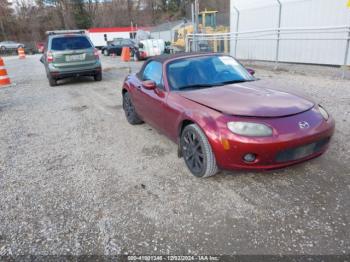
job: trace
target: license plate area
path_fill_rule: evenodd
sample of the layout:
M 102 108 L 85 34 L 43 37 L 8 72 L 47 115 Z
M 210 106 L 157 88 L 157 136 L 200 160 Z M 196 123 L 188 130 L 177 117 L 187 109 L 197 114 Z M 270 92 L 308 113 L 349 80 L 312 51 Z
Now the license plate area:
M 85 54 L 70 55 L 66 55 L 65 57 L 65 61 L 68 62 L 82 61 L 85 60 L 86 54 L 84 53 Z
M 297 148 L 294 152 L 294 159 L 300 159 L 308 156 L 314 153 L 314 150 L 316 146 L 316 143 L 313 143 L 311 144 Z
M 289 149 L 282 151 L 279 152 L 276 157 L 276 162 L 283 162 L 292 161 L 304 158 L 314 154 L 321 151 L 328 143 L 330 139 L 331 138 L 326 138 L 319 141 L 309 144 L 294 148 Z

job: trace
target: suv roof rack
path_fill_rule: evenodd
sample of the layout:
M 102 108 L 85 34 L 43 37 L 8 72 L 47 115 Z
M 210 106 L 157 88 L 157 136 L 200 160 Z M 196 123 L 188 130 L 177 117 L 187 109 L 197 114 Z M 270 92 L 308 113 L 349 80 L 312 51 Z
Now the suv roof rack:
M 85 34 L 85 30 L 56 30 L 54 31 L 46 31 L 46 35 L 52 35 L 67 34 Z

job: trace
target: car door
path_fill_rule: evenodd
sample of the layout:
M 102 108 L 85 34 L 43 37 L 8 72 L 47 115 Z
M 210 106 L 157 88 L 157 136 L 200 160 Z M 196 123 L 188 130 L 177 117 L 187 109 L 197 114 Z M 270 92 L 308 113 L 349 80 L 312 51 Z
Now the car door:
M 113 43 L 113 44 L 110 48 L 111 53 L 116 53 L 114 54 L 119 55 L 121 52 L 121 40 L 115 40 Z
M 12 41 L 5 41 L 5 42 L 4 46 L 8 49 L 12 49 L 13 48 L 11 42 Z
M 135 104 L 136 109 L 145 121 L 156 128 L 160 131 L 164 131 L 164 116 L 163 111 L 166 100 L 166 92 L 164 88 L 163 80 L 162 63 L 155 61 L 150 61 L 146 66 L 141 76 L 139 76 L 135 87 L 136 89 L 136 95 L 134 96 Z M 155 82 L 157 87 L 153 90 L 149 90 L 144 87 L 142 81 L 146 80 L 151 80 Z
M 12 41 L 9 41 L 9 48 L 14 49 L 18 48 L 17 47 L 17 43 Z

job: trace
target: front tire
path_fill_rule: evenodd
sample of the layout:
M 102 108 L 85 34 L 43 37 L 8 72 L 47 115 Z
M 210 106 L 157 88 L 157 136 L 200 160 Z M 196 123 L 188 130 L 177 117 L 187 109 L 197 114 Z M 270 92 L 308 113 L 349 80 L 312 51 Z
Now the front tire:
M 53 76 L 48 76 L 49 84 L 51 87 L 57 86 L 57 80 L 52 77 Z
M 123 108 L 128 122 L 132 125 L 142 124 L 143 122 L 139 117 L 136 112 L 133 104 L 131 100 L 130 94 L 127 91 L 124 95 L 123 93 Z
M 218 168 L 216 164 L 216 160 L 211 147 L 206 136 L 199 126 L 195 124 L 191 124 L 186 126 L 181 134 L 180 143 L 182 155 L 184 158 L 186 165 L 194 176 L 203 178 L 215 175 L 218 171 Z
M 97 81 L 102 81 L 102 73 L 100 72 L 94 75 L 94 80 Z

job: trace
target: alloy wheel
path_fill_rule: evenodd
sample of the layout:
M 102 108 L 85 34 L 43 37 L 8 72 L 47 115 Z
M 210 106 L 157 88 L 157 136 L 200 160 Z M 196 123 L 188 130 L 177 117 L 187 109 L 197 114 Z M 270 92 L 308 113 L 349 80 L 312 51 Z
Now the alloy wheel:
M 197 174 L 201 173 L 204 167 L 204 156 L 203 147 L 201 141 L 200 141 L 198 136 L 195 132 L 191 130 L 187 130 L 185 134 L 183 135 L 182 148 L 184 158 L 187 165 L 193 173 Z

